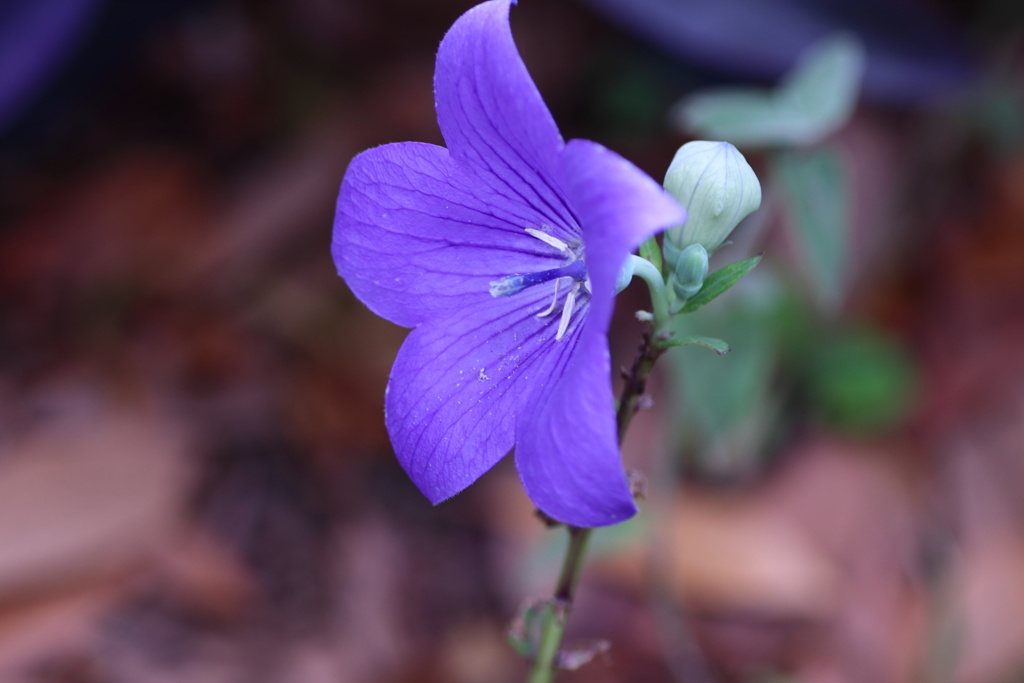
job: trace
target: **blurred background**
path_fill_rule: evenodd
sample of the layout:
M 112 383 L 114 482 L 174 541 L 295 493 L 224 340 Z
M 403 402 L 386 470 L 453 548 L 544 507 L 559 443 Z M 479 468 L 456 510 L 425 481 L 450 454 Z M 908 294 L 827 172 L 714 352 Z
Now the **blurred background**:
M 369 146 L 408 139 L 442 143 L 434 118 L 431 80 L 435 46 L 471 0 L 1 0 L 0 5 L 0 681 L 43 683 L 270 682 L 318 683 L 522 681 L 526 667 L 506 642 L 506 629 L 526 599 L 550 594 L 564 537 L 538 523 L 508 461 L 454 499 L 433 509 L 404 476 L 390 450 L 381 409 L 389 367 L 406 332 L 369 314 L 336 276 L 329 252 L 335 194 L 350 158 Z M 684 322 L 689 330 L 726 338 L 734 350 L 724 357 L 690 346 L 664 358 L 653 386 L 653 406 L 634 421 L 624 459 L 647 475 L 648 497 L 637 520 L 596 535 L 568 639 L 607 638 L 613 647 L 565 682 L 1007 682 L 1024 680 L 1024 290 L 1024 8 L 1011 0 L 525 0 L 511 12 L 516 43 L 566 137 L 588 137 L 613 148 L 660 180 L 678 145 L 708 132 L 686 112 L 697 94 L 739 87 L 765 98 L 818 40 L 838 33 L 855 37 L 867 55 L 850 112 L 813 140 L 738 144 L 763 179 L 764 203 L 714 259 L 718 267 L 764 251 L 765 261 L 732 292 Z M 646 303 L 636 286 L 621 294 L 612 345 L 616 364 L 628 364 L 640 337 L 630 313 Z

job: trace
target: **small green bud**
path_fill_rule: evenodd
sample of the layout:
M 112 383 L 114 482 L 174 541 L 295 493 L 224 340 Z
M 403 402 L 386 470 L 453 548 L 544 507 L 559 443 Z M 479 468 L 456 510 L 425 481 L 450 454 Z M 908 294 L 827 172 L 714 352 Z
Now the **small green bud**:
M 664 184 L 667 191 L 677 199 L 688 212 L 688 219 L 685 224 L 671 228 L 667 233 L 668 240 L 680 250 L 694 244 L 700 244 L 710 253 L 720 246 L 741 220 L 759 207 L 761 202 L 761 187 L 756 175 L 741 153 L 731 144 L 726 142 L 695 141 L 684 144 L 677 152 L 667 172 Z
M 678 257 L 671 279 L 672 286 L 678 296 L 685 300 L 696 294 L 701 288 L 707 275 L 709 266 L 707 250 L 699 243 L 692 244 L 681 251 Z

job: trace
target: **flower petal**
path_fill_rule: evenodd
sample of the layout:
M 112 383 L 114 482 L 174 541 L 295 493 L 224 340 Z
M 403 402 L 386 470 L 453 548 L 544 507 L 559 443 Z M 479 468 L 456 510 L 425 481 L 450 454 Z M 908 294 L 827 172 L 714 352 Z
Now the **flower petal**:
M 607 344 L 602 335 L 584 333 L 565 374 L 551 392 L 539 396 L 521 421 L 516 437 L 516 464 L 526 492 L 539 509 L 555 519 L 574 526 L 593 527 L 619 523 L 637 512 L 622 466 L 617 443 L 616 426 L 609 374 L 610 366 Z
M 565 338 L 554 340 L 558 317 L 535 317 L 549 305 L 553 285 L 533 287 L 511 297 L 500 297 L 467 307 L 456 317 L 431 321 L 413 329 L 400 350 L 391 373 L 386 400 L 386 422 L 397 457 L 413 481 L 434 504 L 450 497 L 476 480 L 512 448 L 516 422 L 538 394 L 550 391 L 576 346 L 585 310 L 579 311 Z
M 550 112 L 523 64 L 511 35 L 508 18 L 511 0 L 491 0 L 472 8 L 456 21 L 443 40 L 438 51 L 435 78 L 436 105 L 439 125 L 447 145 L 457 163 L 478 177 L 478 182 L 512 201 L 532 207 L 536 220 L 549 225 L 557 236 L 566 241 L 579 237 L 576 222 L 567 207 L 564 194 L 556 180 L 558 176 L 557 160 L 564 143 Z
M 575 526 L 592 527 L 618 523 L 637 512 L 623 471 L 618 444 L 606 334 L 613 308 L 615 280 L 626 255 L 643 240 L 658 231 L 685 220 L 685 212 L 660 186 L 630 163 L 594 142 L 575 140 L 567 144 L 562 162 L 566 188 L 583 227 L 587 262 L 593 295 L 576 352 L 552 391 L 541 393 L 521 422 L 517 434 L 516 463 L 526 491 L 537 506 L 553 518 Z
M 476 301 L 490 301 L 489 283 L 510 274 L 545 270 L 562 264 L 564 255 L 525 232 L 525 228 L 537 225 L 521 215 L 524 209 L 469 180 L 453 163 L 447 149 L 422 143 L 399 143 L 370 149 L 356 157 L 348 168 L 339 193 L 331 250 L 338 270 L 356 296 L 378 315 L 409 328 L 429 319 L 449 316 Z

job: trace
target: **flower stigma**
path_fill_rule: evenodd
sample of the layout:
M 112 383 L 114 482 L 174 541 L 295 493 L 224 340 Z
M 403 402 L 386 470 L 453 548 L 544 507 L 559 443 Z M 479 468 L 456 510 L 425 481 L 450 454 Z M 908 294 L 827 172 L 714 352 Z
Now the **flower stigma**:
M 528 288 L 548 282 L 554 282 L 553 298 L 549 307 L 535 316 L 539 318 L 550 316 L 557 310 L 562 280 L 568 278 L 572 283 L 565 297 L 555 339 L 561 340 L 568 329 L 581 292 L 590 293 L 590 283 L 582 253 L 582 245 L 576 242 L 569 244 L 541 230 L 526 227 L 525 232 L 557 250 L 567 258 L 565 265 L 557 268 L 526 274 L 513 274 L 490 283 L 489 293 L 494 297 L 511 296 L 519 293 Z

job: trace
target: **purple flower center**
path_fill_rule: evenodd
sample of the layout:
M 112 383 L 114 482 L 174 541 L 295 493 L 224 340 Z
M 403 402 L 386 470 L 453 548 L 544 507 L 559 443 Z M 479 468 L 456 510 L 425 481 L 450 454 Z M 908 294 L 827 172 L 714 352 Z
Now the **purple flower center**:
M 494 297 L 515 295 L 528 288 L 554 280 L 569 277 L 578 282 L 584 282 L 587 277 L 586 267 L 583 261 L 577 260 L 561 267 L 532 273 L 511 275 L 491 283 L 490 292 Z
M 572 284 L 565 297 L 555 340 L 561 340 L 568 328 L 581 291 L 586 295 L 590 295 L 590 281 L 582 254 L 582 245 L 576 242 L 569 244 L 541 230 L 527 228 L 526 232 L 563 253 L 568 260 L 564 266 L 532 273 L 510 275 L 490 283 L 490 292 L 493 297 L 512 296 L 534 286 L 554 281 L 554 292 L 551 304 L 546 310 L 537 314 L 537 318 L 549 316 L 557 309 L 562 279 L 569 278 Z

